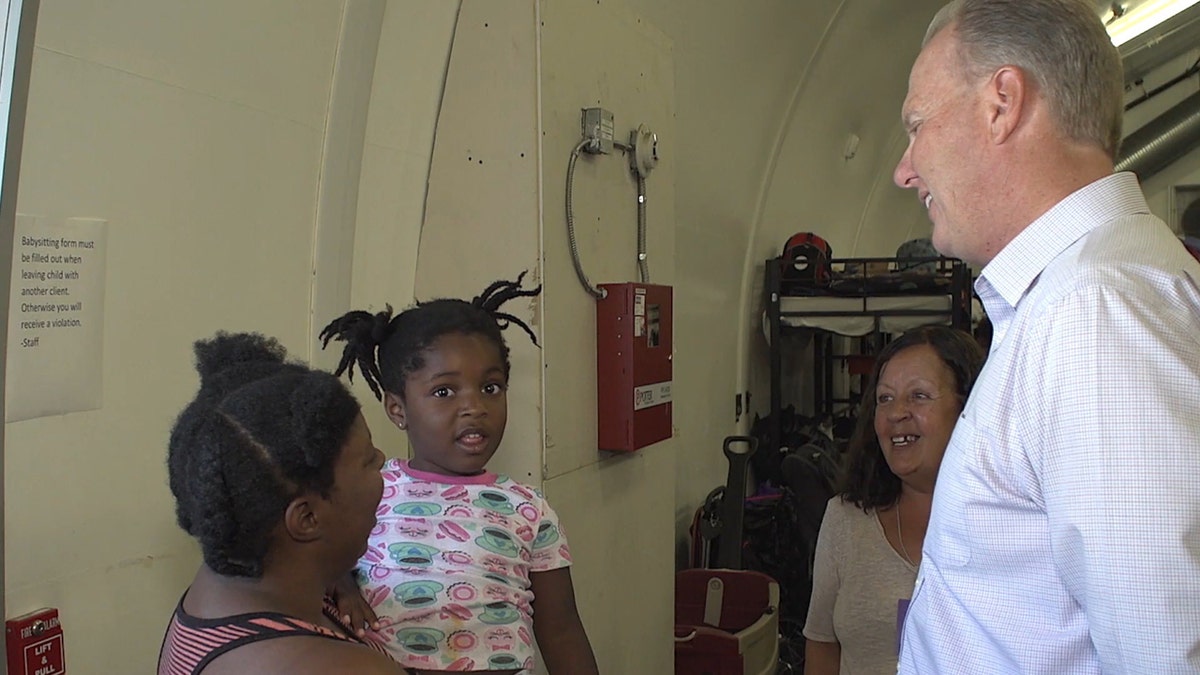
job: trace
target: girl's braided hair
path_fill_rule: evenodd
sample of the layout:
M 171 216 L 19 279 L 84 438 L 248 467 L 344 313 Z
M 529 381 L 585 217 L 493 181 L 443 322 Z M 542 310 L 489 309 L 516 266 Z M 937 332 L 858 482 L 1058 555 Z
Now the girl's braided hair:
M 526 273 L 522 272 L 515 281 L 497 280 L 470 301 L 459 299 L 439 299 L 418 303 L 394 316 L 390 305 L 383 311 L 375 313 L 359 310 L 349 312 L 329 323 L 319 334 L 324 349 L 332 339 L 345 343 L 335 376 L 346 372 L 352 381 L 355 364 L 376 398 L 382 400 L 384 390 L 403 397 L 406 376 L 424 366 L 424 352 L 439 338 L 447 334 L 482 335 L 491 340 L 500 351 L 506 379 L 510 370 L 509 351 L 500 331 L 512 324 L 518 325 L 537 346 L 537 337 L 528 324 L 509 312 L 501 311 L 502 305 L 516 298 L 537 296 L 541 291 L 541 285 L 531 289 L 520 288 Z

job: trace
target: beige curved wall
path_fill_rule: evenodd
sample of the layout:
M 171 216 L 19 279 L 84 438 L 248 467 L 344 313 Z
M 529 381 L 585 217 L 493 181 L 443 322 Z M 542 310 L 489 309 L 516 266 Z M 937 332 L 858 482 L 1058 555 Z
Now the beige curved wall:
M 213 0 L 206 2 L 43 0 L 35 51 L 18 211 L 52 218 L 99 217 L 110 222 L 102 409 L 7 425 L 4 457 L 6 615 L 49 605 L 62 609 L 71 673 L 150 672 L 165 620 L 198 563 L 197 547 L 175 527 L 163 463 L 166 430 L 195 387 L 189 343 L 218 329 L 256 329 L 279 337 L 297 354 L 328 366 L 335 355 L 314 350 L 314 330 L 341 311 L 477 292 L 486 282 L 527 269 L 547 286 L 541 299 L 516 308 L 540 333 L 541 350 L 513 331 L 513 419 L 496 467 L 542 487 L 561 513 L 572 538 L 579 607 L 604 672 L 657 674 L 671 671 L 672 580 L 696 505 L 726 474 L 720 442 L 766 411 L 765 346 L 760 329 L 762 263 L 795 231 L 816 231 L 841 255 L 889 255 L 901 241 L 927 233 L 925 217 L 912 195 L 891 186 L 891 171 L 905 144 L 898 120 L 908 69 L 939 0 L 743 0 Z M 595 451 L 594 305 L 575 279 L 567 249 L 563 210 L 567 155 L 579 137 L 579 109 L 595 104 L 613 111 L 619 141 L 641 122 L 658 132 L 661 161 L 647 181 L 651 279 L 675 286 L 674 437 L 624 458 Z M 596 283 L 636 279 L 634 184 L 621 153 L 579 160 L 574 199 L 585 267 Z M 1165 215 L 1172 184 L 1200 181 L 1195 153 L 1148 182 L 1153 208 Z M 405 455 L 407 443 L 358 384 L 377 442 L 391 455 Z M 748 392 L 750 409 L 735 416 L 735 394 Z M 849 135 L 859 137 L 856 155 L 844 157 Z

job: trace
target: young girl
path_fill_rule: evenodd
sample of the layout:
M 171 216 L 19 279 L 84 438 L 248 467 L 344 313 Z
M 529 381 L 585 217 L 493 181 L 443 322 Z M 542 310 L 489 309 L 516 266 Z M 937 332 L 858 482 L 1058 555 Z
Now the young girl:
M 509 352 L 500 330 L 516 323 L 538 344 L 533 332 L 523 321 L 499 309 L 507 300 L 536 296 L 542 289 L 522 290 L 523 273 L 515 282 L 497 281 L 472 300 L 442 299 L 420 303 L 392 318 L 391 309 L 375 314 L 355 310 L 333 321 L 320 333 L 324 345 L 335 339 L 346 343 L 337 372 L 352 375 L 355 364 L 393 422 L 408 434 L 413 454 L 412 460 L 390 460 L 382 467 L 385 486 L 377 523 L 356 571 L 362 593 L 378 618 L 377 632 L 399 663 L 422 672 L 462 672 L 514 674 L 534 667 L 534 635 L 551 675 L 597 673 L 594 656 L 577 612 L 570 573 L 570 552 L 556 515 L 539 491 L 485 469 L 501 442 L 506 422 L 506 393 L 510 369 Z

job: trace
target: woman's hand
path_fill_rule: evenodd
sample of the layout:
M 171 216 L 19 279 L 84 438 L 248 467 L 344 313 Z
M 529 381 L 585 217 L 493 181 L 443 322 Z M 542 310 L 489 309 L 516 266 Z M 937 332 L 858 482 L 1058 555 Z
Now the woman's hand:
M 360 636 L 364 635 L 367 628 L 375 632 L 381 627 L 377 616 L 362 594 L 355 580 L 353 572 L 347 574 L 330 588 L 327 593 L 337 607 L 339 617 Z

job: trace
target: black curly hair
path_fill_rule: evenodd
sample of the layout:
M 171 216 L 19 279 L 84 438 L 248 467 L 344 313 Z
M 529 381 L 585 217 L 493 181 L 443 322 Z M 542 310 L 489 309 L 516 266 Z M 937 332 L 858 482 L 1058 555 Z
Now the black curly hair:
M 985 353 L 976 340 L 964 331 L 940 325 L 929 325 L 911 329 L 885 346 L 876 357 L 869 381 L 864 392 L 855 430 L 849 443 L 837 489 L 843 500 L 852 503 L 866 511 L 890 507 L 898 501 L 901 493 L 901 480 L 889 468 L 874 428 L 876 405 L 875 392 L 882 369 L 896 355 L 907 348 L 922 345 L 929 345 L 953 374 L 956 392 L 960 405 L 964 404 L 983 366 Z
M 522 289 L 521 284 L 525 275 L 523 271 L 515 281 L 500 280 L 491 284 L 472 300 L 440 299 L 418 303 L 393 317 L 391 305 L 381 312 L 351 311 L 329 323 L 319 334 L 324 349 L 332 339 L 346 342 L 335 376 L 346 372 L 352 380 L 355 364 L 377 399 L 382 400 L 384 390 L 403 399 L 406 377 L 424 365 L 424 352 L 439 338 L 448 334 L 483 335 L 493 342 L 500 352 L 506 379 L 510 372 L 509 350 L 500 331 L 510 324 L 519 325 L 537 346 L 537 337 L 526 323 L 512 314 L 500 311 L 504 303 L 516 298 L 537 296 L 541 290 L 540 285 L 532 289 Z
M 221 334 L 193 345 L 201 384 L 195 399 L 184 408 L 172 428 L 167 459 L 170 485 L 175 500 L 178 525 L 199 541 L 206 565 L 221 575 L 260 578 L 273 529 L 280 523 L 292 498 L 309 491 L 328 497 L 334 481 L 334 467 L 360 411 L 356 399 L 335 376 L 286 359 L 286 351 L 276 340 L 252 333 Z

